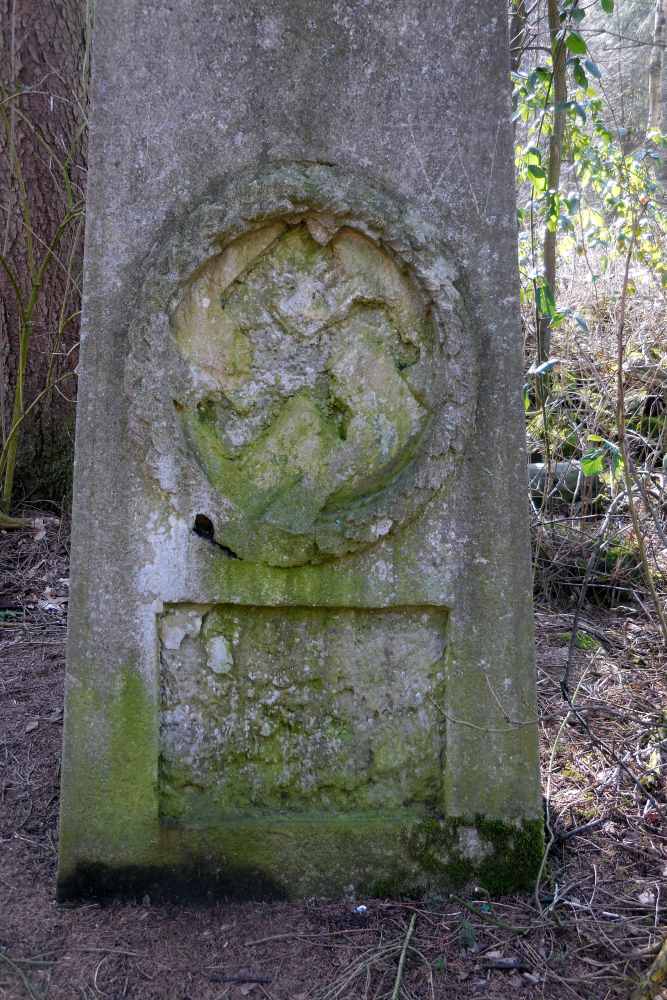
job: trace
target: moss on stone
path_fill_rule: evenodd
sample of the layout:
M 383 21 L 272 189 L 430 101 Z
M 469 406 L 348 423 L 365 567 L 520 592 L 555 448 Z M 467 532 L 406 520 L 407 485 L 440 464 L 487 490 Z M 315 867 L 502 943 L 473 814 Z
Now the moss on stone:
M 460 886 L 474 879 L 494 895 L 531 888 L 540 866 L 544 847 L 543 825 L 541 821 L 530 820 L 519 823 L 490 819 L 478 815 L 472 820 L 460 817 L 432 818 L 423 821 L 411 830 L 406 840 L 406 848 L 409 855 L 417 861 L 423 870 L 441 879 L 444 884 Z M 463 835 L 475 830 L 475 847 L 466 851 Z
M 379 809 L 394 810 L 441 800 L 443 736 L 435 704 L 444 698 L 444 666 L 441 658 L 446 645 L 447 613 L 431 608 L 392 609 L 266 608 L 175 606 L 166 609 L 161 625 L 164 641 L 161 656 L 163 687 L 161 718 L 160 810 L 163 815 L 211 822 L 241 815 L 315 813 L 326 809 L 338 814 Z M 216 641 L 223 641 L 229 656 L 221 673 L 210 668 L 207 652 Z
M 472 403 L 468 387 L 470 366 L 461 363 L 461 352 L 468 349 L 464 310 L 448 278 L 450 268 L 436 256 L 430 238 L 423 259 L 414 253 L 426 233 L 413 234 L 403 206 L 386 204 L 387 193 L 368 188 L 362 192 L 325 165 L 286 164 L 270 171 L 271 210 L 259 204 L 254 182 L 243 215 L 220 233 L 221 254 L 188 263 L 183 255 L 181 300 L 173 304 L 171 286 L 168 296 L 174 346 L 178 351 L 183 379 L 176 408 L 190 448 L 214 495 L 225 498 L 224 517 L 210 504 L 215 540 L 247 560 L 283 566 L 323 562 L 367 546 L 423 507 L 444 480 L 462 443 L 440 432 L 437 462 L 432 432 L 446 391 L 452 429 L 455 411 Z M 379 216 L 394 218 L 404 238 L 376 231 Z M 405 472 L 410 464 L 422 470 L 419 489 Z M 148 305 L 158 301 L 146 287 L 143 299 Z M 157 266 L 153 277 L 160 286 L 165 272 Z M 206 219 L 206 246 L 210 246 L 210 221 Z M 299 189 L 294 211 L 285 210 Z M 177 243 L 190 246 L 183 229 Z M 411 247 L 405 259 L 395 247 Z
M 115 698 L 111 696 L 102 707 L 100 693 L 91 687 L 70 689 L 67 701 L 67 727 L 77 733 L 77 741 L 68 743 L 67 784 L 63 787 L 65 823 L 61 824 L 60 861 L 61 877 L 66 878 L 71 872 L 70 855 L 80 854 L 82 844 L 98 841 L 109 845 L 109 857 L 150 857 L 155 845 L 157 830 L 157 730 L 156 707 L 141 676 L 130 666 L 120 672 Z M 105 765 L 93 784 L 89 766 L 91 746 L 106 745 Z
M 498 895 L 518 890 L 528 891 L 533 888 L 542 860 L 544 849 L 544 829 L 542 820 L 525 820 L 517 826 L 499 821 L 478 818 L 475 825 L 483 838 L 494 847 L 494 853 L 483 861 L 479 869 L 480 883 L 493 894 Z
M 536 821 L 518 825 L 494 820 L 454 818 L 442 820 L 405 811 L 397 815 L 368 814 L 241 817 L 210 825 L 168 821 L 161 823 L 153 844 L 137 864 L 128 864 L 111 856 L 102 864 L 84 860 L 59 874 L 59 898 L 154 895 L 158 898 L 211 901 L 221 898 L 262 899 L 301 899 L 308 896 L 335 898 L 351 891 L 359 896 L 416 896 L 459 888 L 474 881 L 494 895 L 531 888 L 541 859 L 543 829 Z M 465 856 L 464 836 L 475 830 L 483 851 L 489 851 L 482 859 Z

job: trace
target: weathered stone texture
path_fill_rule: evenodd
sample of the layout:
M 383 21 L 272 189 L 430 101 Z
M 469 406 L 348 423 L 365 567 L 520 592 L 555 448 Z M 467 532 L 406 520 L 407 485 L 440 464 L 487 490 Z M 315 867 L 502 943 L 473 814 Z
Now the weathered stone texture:
M 75 528 L 59 882 L 62 895 L 140 889 L 275 896 L 417 891 L 477 877 L 493 891 L 529 884 L 541 850 L 526 510 L 516 499 L 525 493 L 506 21 L 502 3 L 266 0 L 241 5 L 117 0 L 98 4 L 75 500 Z
M 387 814 L 440 798 L 444 722 L 438 706 L 444 703 L 446 613 L 430 609 L 363 610 L 178 606 L 168 610 L 161 620 L 161 735 L 160 812 L 165 819 L 224 824 L 224 819 L 242 814 L 316 814 L 374 811 Z

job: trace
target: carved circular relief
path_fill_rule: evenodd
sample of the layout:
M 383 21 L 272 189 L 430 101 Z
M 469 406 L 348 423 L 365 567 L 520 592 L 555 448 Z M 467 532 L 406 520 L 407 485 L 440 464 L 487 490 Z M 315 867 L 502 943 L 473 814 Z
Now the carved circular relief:
M 216 540 L 241 558 L 279 566 L 299 565 L 342 555 L 378 540 L 416 512 L 443 482 L 460 441 L 463 415 L 471 396 L 461 365 L 453 363 L 464 341 L 461 305 L 442 259 L 431 256 L 420 276 L 417 255 L 390 244 L 391 218 L 377 224 L 378 193 L 352 190 L 335 170 L 301 165 L 277 168 L 272 176 L 236 189 L 239 219 L 215 234 L 216 244 L 205 259 L 197 259 L 169 307 L 170 337 L 180 363 L 172 396 L 184 439 L 216 502 L 208 510 Z M 211 205 L 201 215 L 199 228 L 211 223 Z

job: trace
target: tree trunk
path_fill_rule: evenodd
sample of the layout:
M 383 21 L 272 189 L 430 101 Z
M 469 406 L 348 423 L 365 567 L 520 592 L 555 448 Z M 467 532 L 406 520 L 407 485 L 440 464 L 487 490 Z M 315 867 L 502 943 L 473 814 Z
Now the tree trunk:
M 22 494 L 34 499 L 61 502 L 69 487 L 73 439 L 76 350 L 78 332 L 85 154 L 85 100 L 88 70 L 88 21 L 86 0 L 0 0 L 0 299 L 0 415 L 5 456 L 12 419 L 29 412 L 9 442 L 19 441 L 16 459 L 16 482 Z M 7 501 L 5 467 L 2 485 Z M 20 374 L 24 372 L 22 399 Z
M 667 59 L 663 50 L 662 69 L 661 92 L 661 108 L 660 129 L 663 136 L 667 136 Z M 664 186 L 667 187 L 667 146 L 661 145 L 658 151 L 659 160 L 658 169 L 658 175 Z M 667 35 L 667 28 L 665 32 Z
M 647 132 L 658 130 L 663 136 L 667 136 L 667 58 L 665 54 L 665 46 L 667 42 L 667 0 L 656 0 L 653 39 L 649 68 L 649 106 Z M 658 158 L 656 173 L 663 186 L 667 188 L 667 145 L 657 144 L 655 151 Z
M 512 0 L 512 5 L 510 21 L 510 39 L 511 67 L 512 71 L 516 73 L 520 68 L 523 55 L 523 51 L 526 44 L 527 14 L 526 4 L 525 0 Z
M 557 194 L 559 186 L 566 111 L 563 107 L 567 99 L 566 52 L 565 44 L 556 37 L 561 28 L 558 0 L 548 0 L 548 20 L 552 52 L 553 68 L 552 96 L 553 104 L 553 126 L 549 141 L 549 155 L 547 185 L 547 190 Z M 555 297 L 556 291 L 556 232 L 546 228 L 543 246 L 544 278 Z M 549 317 L 542 315 L 538 321 L 538 361 L 541 365 L 549 357 L 551 337 L 551 326 Z
M 665 28 L 667 17 L 667 0 L 656 0 L 654 27 L 649 68 L 649 102 L 647 132 L 659 130 L 661 126 L 662 102 L 662 86 L 663 48 L 665 40 Z

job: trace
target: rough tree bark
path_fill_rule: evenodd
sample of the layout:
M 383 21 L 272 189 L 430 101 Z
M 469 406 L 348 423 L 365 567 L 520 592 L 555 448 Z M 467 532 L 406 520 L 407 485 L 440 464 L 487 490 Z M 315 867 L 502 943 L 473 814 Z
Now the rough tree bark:
M 549 191 L 557 192 L 559 187 L 566 112 L 564 106 L 567 99 L 566 47 L 558 37 L 561 26 L 558 0 L 548 0 L 548 20 L 553 62 L 552 100 L 553 104 L 553 127 L 549 139 L 549 153 L 547 177 L 547 187 Z M 554 294 L 556 293 L 556 232 L 547 228 L 544 238 L 543 251 L 544 278 Z M 549 316 L 540 315 L 538 322 L 538 360 L 540 364 L 548 360 L 551 340 L 551 326 Z
M 663 135 L 667 136 L 667 58 L 663 50 L 662 69 L 661 100 L 661 121 L 660 128 Z M 667 147 L 663 145 L 660 148 L 659 152 L 660 162 L 659 160 L 658 174 L 664 186 L 667 187 Z
M 520 67 L 524 48 L 526 44 L 527 16 L 526 0 L 512 0 L 510 22 L 510 39 L 511 67 L 513 72 L 517 72 Z
M 667 0 L 656 0 L 654 25 L 651 54 L 649 65 L 649 102 L 647 131 L 659 130 L 661 126 L 662 102 L 662 89 L 663 49 L 665 41 L 667 16 Z
M 4 442 L 10 425 L 20 358 L 21 307 L 35 291 L 36 276 L 49 246 L 84 191 L 85 100 L 88 56 L 86 0 L 0 0 L 0 253 L 18 279 L 18 293 L 7 270 L 0 268 L 0 415 Z M 82 240 L 82 214 L 66 225 L 55 252 L 49 259 L 31 316 L 26 364 L 24 410 L 41 394 L 50 379 L 56 385 L 41 397 L 25 419 L 17 459 L 16 480 L 21 492 L 36 499 L 61 501 L 69 488 L 74 422 L 74 378 L 61 379 L 62 374 L 75 370 L 78 333 L 79 281 Z
M 649 103 L 647 131 L 659 130 L 663 135 L 667 135 L 667 58 L 664 53 L 667 40 L 667 0 L 656 0 L 653 36 L 649 68 Z M 658 144 L 656 152 L 658 157 L 656 172 L 663 185 L 667 187 L 667 147 Z

